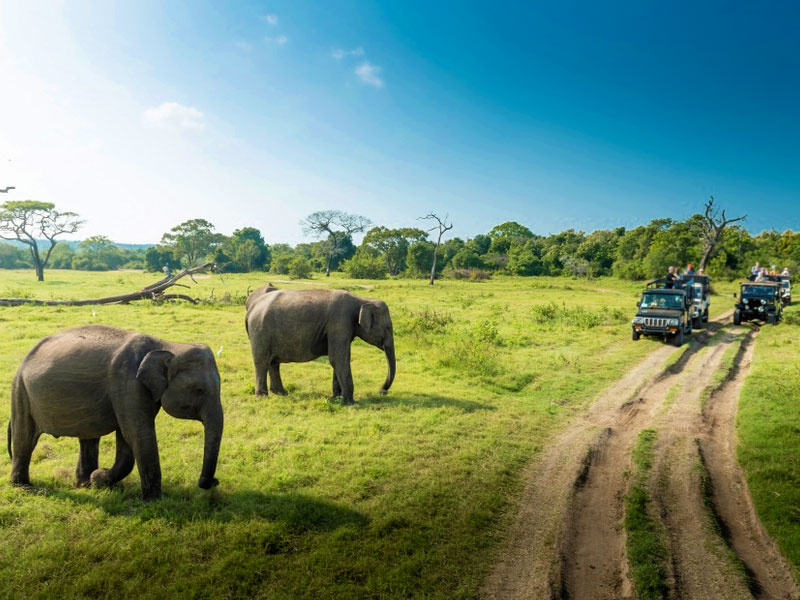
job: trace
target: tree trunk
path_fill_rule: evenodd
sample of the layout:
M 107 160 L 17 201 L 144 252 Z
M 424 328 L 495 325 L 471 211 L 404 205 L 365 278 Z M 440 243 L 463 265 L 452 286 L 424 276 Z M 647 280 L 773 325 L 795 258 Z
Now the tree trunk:
M 715 245 L 711 244 L 707 244 L 702 257 L 699 267 L 700 270 L 705 270 L 706 266 L 715 247 Z
M 437 257 L 439 246 L 438 241 L 434 251 L 432 267 L 430 278 L 429 285 L 434 285 Z

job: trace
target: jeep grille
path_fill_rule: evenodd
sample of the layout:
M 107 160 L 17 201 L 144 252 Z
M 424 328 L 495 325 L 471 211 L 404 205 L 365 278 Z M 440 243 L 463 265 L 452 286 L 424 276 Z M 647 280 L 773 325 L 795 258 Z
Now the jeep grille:
M 644 325 L 648 327 L 665 328 L 669 319 L 663 318 L 646 317 Z

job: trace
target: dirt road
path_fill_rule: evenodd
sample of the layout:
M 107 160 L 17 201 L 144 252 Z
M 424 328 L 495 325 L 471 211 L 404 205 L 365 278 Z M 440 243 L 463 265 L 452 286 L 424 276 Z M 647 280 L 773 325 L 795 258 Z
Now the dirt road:
M 732 327 L 728 314 L 694 337 L 675 363 L 665 366 L 676 349 L 668 346 L 657 349 L 601 395 L 585 413 L 569 424 L 527 470 L 525 491 L 508 542 L 483 589 L 483 598 L 510 600 L 563 598 L 601 600 L 635 598 L 634 585 L 629 576 L 623 524 L 624 498 L 630 486 L 631 453 L 639 433 L 648 427 L 656 431 L 655 457 L 650 488 L 652 512 L 664 527 L 670 557 L 666 582 L 669 599 L 800 598 L 788 567 L 757 520 L 743 477 L 736 464 L 734 420 L 740 387 L 749 369 L 752 342 L 758 331 Z M 732 370 L 722 361 L 736 351 Z

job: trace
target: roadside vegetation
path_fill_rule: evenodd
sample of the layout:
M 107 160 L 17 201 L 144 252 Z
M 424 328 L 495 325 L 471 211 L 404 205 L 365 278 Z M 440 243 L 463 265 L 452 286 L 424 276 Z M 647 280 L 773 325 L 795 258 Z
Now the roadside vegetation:
M 751 370 L 742 390 L 737 421 L 738 445 L 738 459 L 745 473 L 754 504 L 761 521 L 794 568 L 795 576 L 800 578 L 800 459 L 800 413 L 797 402 L 800 397 L 800 373 L 797 368 L 800 358 L 800 311 L 795 305 L 785 310 L 783 320 L 779 326 L 763 326 L 756 340 Z
M 205 342 L 218 355 L 226 420 L 218 473 L 221 485 L 208 493 L 195 486 L 202 458 L 202 426 L 161 414 L 157 421 L 165 499 L 143 505 L 135 470 L 116 491 L 75 490 L 73 482 L 78 446 L 76 439 L 42 436 L 31 466 L 34 491 L 17 490 L 8 483 L 9 460 L 0 458 L 1 595 L 38 597 L 137 596 L 143 597 L 382 598 L 474 598 L 511 521 L 513 503 L 520 491 L 520 472 L 570 416 L 588 405 L 596 394 L 661 342 L 652 339 L 630 344 L 628 315 L 634 308 L 640 285 L 613 279 L 499 278 L 480 283 L 440 280 L 434 288 L 416 280 L 363 281 L 317 275 L 313 285 L 337 287 L 386 300 L 392 310 L 398 355 L 398 376 L 388 396 L 376 394 L 385 375 L 384 355 L 357 340 L 352 347 L 357 406 L 348 409 L 330 400 L 330 368 L 324 360 L 283 366 L 289 397 L 255 398 L 249 346 L 242 322 L 246 293 L 270 280 L 280 287 L 309 287 L 307 282 L 288 283 L 260 273 L 199 276 L 188 294 L 201 298 L 201 305 L 144 303 L 93 307 L 19 307 L 0 310 L 0 397 L 9 399 L 11 379 L 24 355 L 44 336 L 67 327 L 100 322 L 180 341 Z M 90 273 L 52 270 L 43 283 L 34 282 L 29 271 L 4 272 L 0 295 L 64 298 L 92 297 L 141 288 L 155 277 L 141 272 Z M 101 466 L 113 462 L 113 435 L 101 442 Z M 0 402 L 0 423 L 8 422 L 9 402 Z

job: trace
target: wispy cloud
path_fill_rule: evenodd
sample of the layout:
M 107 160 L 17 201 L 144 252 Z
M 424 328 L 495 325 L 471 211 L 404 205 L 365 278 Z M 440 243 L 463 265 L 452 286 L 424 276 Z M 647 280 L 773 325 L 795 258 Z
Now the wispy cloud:
M 355 74 L 365 83 L 381 89 L 384 85 L 384 81 L 380 75 L 382 68 L 367 61 L 365 61 L 355 68 Z
M 277 15 L 273 14 L 267 14 L 262 17 L 263 20 L 267 23 L 272 26 L 276 26 L 277 25 L 279 20 Z
M 280 46 L 285 45 L 288 41 L 288 37 L 282 34 L 277 36 L 273 37 L 268 36 L 264 38 L 264 41 L 269 44 L 274 44 Z
M 234 46 L 238 49 L 244 52 L 251 52 L 252 50 L 252 44 L 248 42 L 244 41 L 235 41 Z
M 356 57 L 360 57 L 364 56 L 364 51 L 362 47 L 358 47 L 351 50 L 347 50 L 339 48 L 333 50 L 331 55 L 333 59 L 340 60 L 343 58 L 351 56 Z
M 205 127 L 205 117 L 203 113 L 196 108 L 180 104 L 176 102 L 165 102 L 158 106 L 150 108 L 144 111 L 142 120 L 145 125 L 157 127 L 183 129 L 197 131 L 202 131 Z

